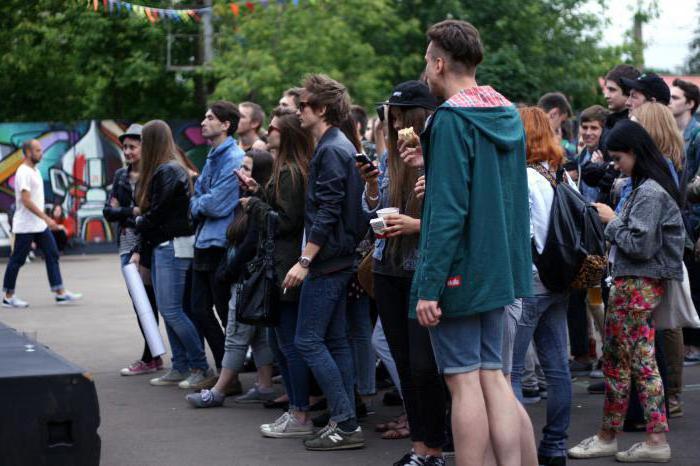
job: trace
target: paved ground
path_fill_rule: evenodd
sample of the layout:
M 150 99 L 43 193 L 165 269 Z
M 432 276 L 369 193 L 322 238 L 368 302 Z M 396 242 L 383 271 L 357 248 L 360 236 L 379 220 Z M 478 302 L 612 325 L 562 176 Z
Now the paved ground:
M 43 262 L 37 261 L 22 268 L 18 284 L 18 295 L 32 303 L 28 310 L 0 309 L 0 321 L 19 330 L 38 330 L 38 340 L 73 362 L 83 366 L 95 375 L 101 414 L 102 464 L 108 466 L 135 465 L 172 466 L 207 465 L 213 466 L 302 465 L 391 465 L 410 445 L 405 441 L 383 441 L 372 430 L 373 424 L 399 413 L 397 409 L 378 406 L 378 412 L 364 423 L 368 445 L 364 450 L 349 452 L 315 453 L 305 451 L 298 440 L 275 440 L 262 438 L 257 431 L 258 424 L 272 420 L 277 414 L 256 406 L 238 406 L 229 401 L 224 408 L 201 410 L 189 409 L 184 400 L 184 392 L 172 387 L 151 387 L 145 377 L 120 377 L 118 371 L 141 353 L 142 342 L 121 276 L 116 255 L 69 256 L 62 260 L 62 272 L 68 288 L 85 293 L 84 302 L 72 307 L 56 307 L 49 292 Z M 685 417 L 673 421 L 670 439 L 674 457 L 671 465 L 700 465 L 700 367 L 686 369 Z M 570 433 L 571 443 L 593 433 L 599 424 L 602 398 L 585 394 L 586 380 L 576 382 Z M 542 429 L 544 418 L 544 403 L 529 408 L 537 432 Z M 610 458 L 591 461 L 569 461 L 577 466 L 615 464 Z M 640 434 L 625 434 L 619 442 L 623 448 L 642 438 Z M 245 389 L 252 383 L 248 373 L 243 379 Z

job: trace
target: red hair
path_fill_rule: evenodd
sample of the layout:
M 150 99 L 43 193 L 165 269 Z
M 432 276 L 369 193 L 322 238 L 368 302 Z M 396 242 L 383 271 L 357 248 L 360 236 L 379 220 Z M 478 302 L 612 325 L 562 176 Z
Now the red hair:
M 543 110 L 537 107 L 524 107 L 519 110 L 525 131 L 526 143 L 526 155 L 528 164 L 540 162 L 548 162 L 552 168 L 556 169 L 562 165 L 564 157 L 564 151 L 551 128 L 548 116 Z

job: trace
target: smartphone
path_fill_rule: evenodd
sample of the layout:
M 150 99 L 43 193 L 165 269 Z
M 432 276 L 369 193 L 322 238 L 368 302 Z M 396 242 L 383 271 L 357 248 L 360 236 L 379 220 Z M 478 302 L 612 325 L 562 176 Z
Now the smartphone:
M 367 155 L 366 155 L 362 153 L 357 153 L 355 156 L 356 162 L 357 162 L 363 165 L 372 164 L 372 162 Z

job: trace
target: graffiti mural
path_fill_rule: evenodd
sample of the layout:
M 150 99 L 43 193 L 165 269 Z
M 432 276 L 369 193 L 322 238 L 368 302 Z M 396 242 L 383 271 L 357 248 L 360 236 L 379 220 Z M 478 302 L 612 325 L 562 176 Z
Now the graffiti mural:
M 67 216 L 66 222 L 75 235 L 75 240 L 88 243 L 111 242 L 115 240 L 112 226 L 102 217 L 102 209 L 107 197 L 115 171 L 125 165 L 118 138 L 131 122 L 112 120 L 91 120 L 69 124 L 57 123 L 0 123 L 0 212 L 11 215 L 14 210 L 15 199 L 14 190 L 14 175 L 23 158 L 21 147 L 24 142 L 30 139 L 37 139 L 43 147 L 44 155 L 38 167 L 44 180 L 46 208 L 60 204 Z M 201 170 L 209 148 L 201 135 L 199 121 L 168 121 L 177 143 Z

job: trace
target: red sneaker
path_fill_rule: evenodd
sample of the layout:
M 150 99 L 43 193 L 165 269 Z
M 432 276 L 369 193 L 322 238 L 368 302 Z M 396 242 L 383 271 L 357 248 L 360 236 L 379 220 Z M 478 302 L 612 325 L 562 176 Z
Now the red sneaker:
M 151 361 L 150 363 L 146 363 L 141 360 L 137 360 L 128 367 L 121 369 L 120 374 L 123 376 L 129 376 L 146 374 L 156 372 L 158 369 L 156 360 Z M 162 367 L 162 361 L 161 364 Z

